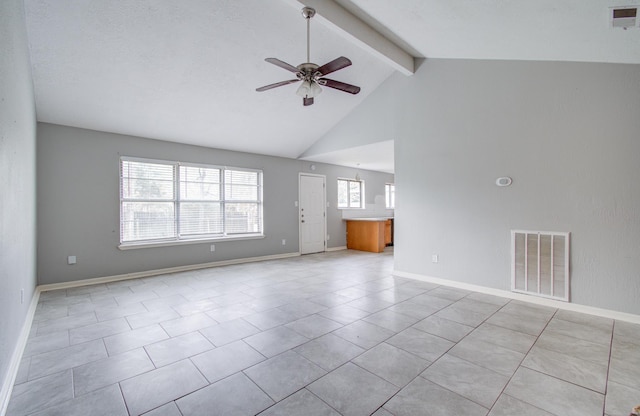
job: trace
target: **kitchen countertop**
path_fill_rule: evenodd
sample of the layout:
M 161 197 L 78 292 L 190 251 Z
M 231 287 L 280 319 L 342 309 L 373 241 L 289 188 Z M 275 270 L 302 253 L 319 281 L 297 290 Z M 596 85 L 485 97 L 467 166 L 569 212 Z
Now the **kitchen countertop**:
M 361 217 L 357 218 L 350 218 L 342 219 L 345 221 L 385 221 L 389 219 L 394 219 L 394 217 Z

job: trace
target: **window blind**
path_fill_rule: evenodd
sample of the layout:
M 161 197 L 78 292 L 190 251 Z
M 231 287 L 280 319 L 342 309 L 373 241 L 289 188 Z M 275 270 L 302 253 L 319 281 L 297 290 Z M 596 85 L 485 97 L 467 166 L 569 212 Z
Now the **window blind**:
M 255 234 L 262 234 L 262 171 L 217 166 L 188 164 L 179 162 L 159 161 L 122 157 L 120 166 L 121 176 L 120 180 L 121 198 L 120 231 L 121 243 L 159 242 L 202 238 L 223 238 L 230 235 Z

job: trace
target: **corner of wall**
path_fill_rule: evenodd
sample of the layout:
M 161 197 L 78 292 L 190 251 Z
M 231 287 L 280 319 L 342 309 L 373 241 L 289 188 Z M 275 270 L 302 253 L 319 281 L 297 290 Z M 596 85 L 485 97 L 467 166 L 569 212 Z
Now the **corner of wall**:
M 0 379 L 3 383 L 0 392 L 0 405 L 3 413 L 7 405 L 31 322 L 29 318 L 33 304 L 24 303 L 24 299 L 37 299 L 36 290 L 36 128 L 35 102 L 24 12 L 24 2 L 20 0 L 5 0 L 0 3 L 0 100 L 0 193 L 9 198 L 0 198 L 0 288 L 0 328 Z

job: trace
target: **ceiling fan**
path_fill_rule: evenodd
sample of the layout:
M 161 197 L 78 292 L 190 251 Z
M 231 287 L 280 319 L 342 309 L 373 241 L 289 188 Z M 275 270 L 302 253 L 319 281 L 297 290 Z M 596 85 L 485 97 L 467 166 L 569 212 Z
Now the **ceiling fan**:
M 303 98 L 303 105 L 308 106 L 312 105 L 316 96 L 322 92 L 321 86 L 324 86 L 346 92 L 354 95 L 360 93 L 360 87 L 334 80 L 326 78 L 324 76 L 351 65 L 352 63 L 347 57 L 340 57 L 321 66 L 310 62 L 310 20 L 316 13 L 315 9 L 308 7 L 304 7 L 301 12 L 307 23 L 307 62 L 301 64 L 296 67 L 280 60 L 276 58 L 266 58 L 265 61 L 289 71 L 294 72 L 297 78 L 267 85 L 256 89 L 256 91 L 260 92 L 297 82 L 303 81 L 296 93 Z

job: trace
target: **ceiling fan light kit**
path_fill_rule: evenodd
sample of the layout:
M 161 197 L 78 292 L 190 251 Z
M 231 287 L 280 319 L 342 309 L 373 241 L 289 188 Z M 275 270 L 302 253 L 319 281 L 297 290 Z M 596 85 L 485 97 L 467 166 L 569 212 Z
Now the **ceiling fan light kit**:
M 323 77 L 326 75 L 351 65 L 352 63 L 347 57 L 340 57 L 324 65 L 320 66 L 310 62 L 310 19 L 317 13 L 314 9 L 306 6 L 302 10 L 302 14 L 307 22 L 307 62 L 301 64 L 296 67 L 276 58 L 266 58 L 265 61 L 289 71 L 295 73 L 296 79 L 287 80 L 264 86 L 256 89 L 256 91 L 260 92 L 297 82 L 302 82 L 296 92 L 296 94 L 302 97 L 304 106 L 311 106 L 314 102 L 314 98 L 318 96 L 322 91 L 321 85 L 355 95 L 360 92 L 360 87 Z
M 296 92 L 296 94 L 302 97 L 313 98 L 320 94 L 322 90 L 318 84 L 319 83 L 313 82 L 308 81 L 304 80 Z

